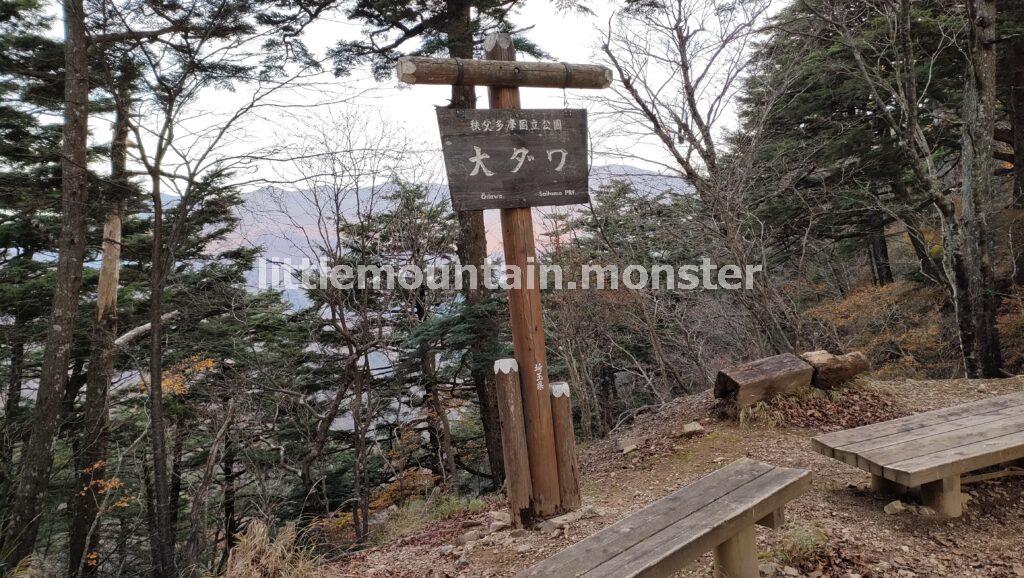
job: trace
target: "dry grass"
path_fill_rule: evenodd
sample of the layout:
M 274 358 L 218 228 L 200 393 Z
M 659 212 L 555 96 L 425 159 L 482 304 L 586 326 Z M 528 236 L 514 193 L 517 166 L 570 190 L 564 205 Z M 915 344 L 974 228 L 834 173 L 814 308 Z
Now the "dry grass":
M 764 558 L 783 564 L 797 566 L 803 562 L 812 560 L 825 553 L 828 543 L 828 535 L 819 528 L 807 525 L 794 525 L 787 528 L 780 537 L 777 544 L 763 555 Z
M 448 495 L 442 495 L 428 500 L 413 499 L 391 512 L 383 523 L 373 529 L 371 541 L 376 544 L 383 544 L 404 536 L 414 533 L 430 523 L 451 518 L 459 515 L 478 512 L 486 508 L 486 503 L 479 499 L 470 499 Z
M 231 554 L 224 576 L 231 578 L 299 578 L 325 576 L 322 572 L 324 567 L 322 559 L 297 544 L 297 533 L 294 524 L 288 524 L 279 529 L 273 537 L 267 525 L 259 522 L 253 522 L 247 531 L 239 537 L 239 542 Z

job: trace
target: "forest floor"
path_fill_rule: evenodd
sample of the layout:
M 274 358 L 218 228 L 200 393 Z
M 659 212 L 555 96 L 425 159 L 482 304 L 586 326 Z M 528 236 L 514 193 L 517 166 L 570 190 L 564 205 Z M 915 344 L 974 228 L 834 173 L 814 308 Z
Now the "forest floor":
M 889 500 L 869 492 L 866 472 L 812 452 L 809 439 L 821 432 L 842 429 L 1024 389 L 1024 377 L 1003 380 L 865 381 L 836 397 L 820 394 L 782 402 L 745 416 L 742 423 L 719 416 L 710 392 L 684 397 L 639 416 L 604 439 L 580 447 L 582 491 L 589 516 L 555 531 L 498 531 L 463 545 L 458 538 L 474 527 L 486 526 L 493 515 L 488 510 L 456 516 L 418 530 L 414 534 L 362 552 L 331 568 L 333 576 L 510 576 L 710 472 L 744 456 L 778 465 L 809 469 L 814 475 L 813 489 L 787 506 L 787 525 L 780 531 L 758 528 L 758 544 L 762 559 L 762 571 L 794 576 L 935 576 L 1024 577 L 1024 478 L 1008 478 L 964 487 L 972 497 L 962 518 L 946 521 L 912 511 L 889 515 L 882 510 Z M 708 553 L 679 576 L 710 576 L 712 559 Z M 681 433 L 684 425 L 699 420 L 706 433 L 689 439 Z M 496 496 L 488 505 L 491 512 L 503 509 Z

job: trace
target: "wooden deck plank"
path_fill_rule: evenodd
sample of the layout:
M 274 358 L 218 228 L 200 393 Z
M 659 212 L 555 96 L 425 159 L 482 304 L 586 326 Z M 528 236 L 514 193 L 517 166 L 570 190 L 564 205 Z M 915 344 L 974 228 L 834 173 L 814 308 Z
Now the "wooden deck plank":
M 888 465 L 883 470 L 884 477 L 908 486 L 916 486 L 950 476 L 1019 459 L 1024 458 L 1024 431 L 1011 434 L 957 447 L 953 449 L 937 452 Z
M 772 466 L 748 459 L 741 459 L 700 479 L 661 499 L 523 572 L 518 576 L 579 576 L 704 507 L 710 502 L 716 500 L 774 470 Z
M 785 468 L 777 468 L 772 471 L 722 497 L 617 556 L 596 567 L 584 576 L 588 578 L 651 577 L 666 577 L 674 575 L 682 566 L 717 546 L 745 526 L 749 526 L 807 490 L 811 482 L 811 475 L 808 471 Z
M 821 435 L 812 439 L 812 447 L 818 452 L 830 457 L 841 459 L 834 451 L 853 444 L 866 442 L 877 438 L 900 434 L 966 417 L 998 411 L 1010 407 L 1024 406 L 1024 392 L 1019 392 L 924 413 L 908 416 L 894 420 Z
M 884 466 L 946 451 L 1019 432 L 1024 431 L 1024 412 L 1017 415 L 1003 418 L 999 420 L 979 424 L 931 436 L 927 436 L 882 448 L 857 453 L 858 466 L 877 475 L 882 475 Z

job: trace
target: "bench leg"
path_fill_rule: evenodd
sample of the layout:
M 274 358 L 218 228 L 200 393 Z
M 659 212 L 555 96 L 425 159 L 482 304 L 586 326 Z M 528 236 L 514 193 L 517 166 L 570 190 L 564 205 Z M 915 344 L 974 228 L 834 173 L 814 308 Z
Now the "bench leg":
M 756 552 L 756 534 L 754 525 L 750 524 L 741 529 L 736 535 L 716 547 L 714 555 L 715 578 L 758 578 L 759 574 Z
M 962 516 L 963 506 L 961 492 L 960 475 L 954 475 L 946 478 L 922 485 L 921 488 L 922 500 L 924 504 L 943 516 L 953 518 Z
M 758 525 L 772 529 L 780 529 L 785 523 L 785 519 L 784 508 L 780 507 L 780 508 L 761 519 L 757 523 Z
M 872 491 L 878 494 L 888 496 L 903 496 L 908 492 L 908 488 L 905 486 L 896 482 L 877 475 L 872 474 L 870 487 Z

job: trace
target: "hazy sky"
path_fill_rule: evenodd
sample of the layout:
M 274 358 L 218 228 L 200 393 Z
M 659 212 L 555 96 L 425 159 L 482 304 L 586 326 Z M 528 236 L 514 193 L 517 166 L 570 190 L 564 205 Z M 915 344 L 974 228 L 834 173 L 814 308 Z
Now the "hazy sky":
M 533 27 L 525 35 L 546 50 L 555 60 L 577 63 L 591 62 L 601 36 L 598 27 L 604 28 L 615 3 L 605 0 L 589 2 L 595 16 L 556 12 L 553 2 L 545 0 L 529 0 L 512 20 L 521 27 Z M 409 128 L 436 138 L 436 123 L 432 106 L 447 104 L 450 93 L 450 87 L 419 85 L 412 87 L 405 85 L 401 88 L 396 80 L 383 83 L 388 89 L 379 102 L 392 118 Z M 341 37 L 354 38 L 362 35 L 361 26 L 343 21 L 323 21 L 310 30 L 307 43 L 319 50 L 329 47 Z M 566 97 L 591 91 L 565 91 L 553 89 L 523 88 L 521 92 L 522 108 L 562 108 Z M 486 89 L 479 87 L 478 94 L 486 107 Z

